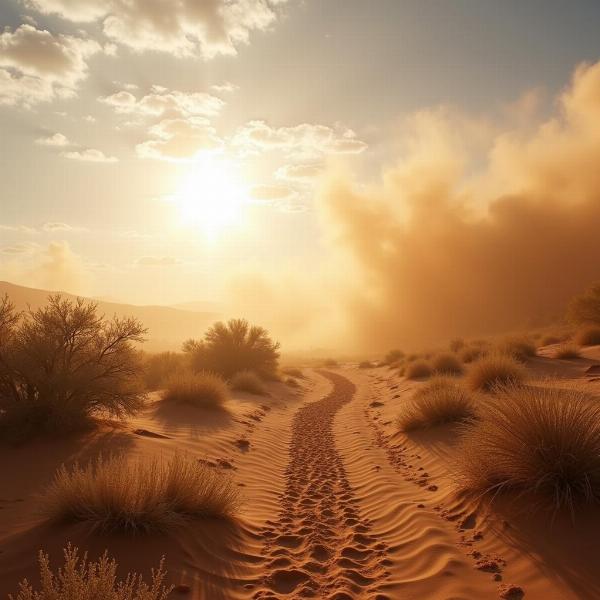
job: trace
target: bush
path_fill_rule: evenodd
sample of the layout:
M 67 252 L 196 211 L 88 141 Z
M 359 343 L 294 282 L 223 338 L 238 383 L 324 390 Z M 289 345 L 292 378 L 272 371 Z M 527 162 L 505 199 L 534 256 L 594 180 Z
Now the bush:
M 263 383 L 259 377 L 252 371 L 241 371 L 233 376 L 230 381 L 229 384 L 232 389 L 258 395 L 265 395 L 267 392 Z
M 559 346 L 554 353 L 554 357 L 558 359 L 572 359 L 579 358 L 581 355 L 579 347 L 577 345 L 570 343 L 564 343 Z
M 465 341 L 461 338 L 456 338 L 451 340 L 449 344 L 449 348 L 451 352 L 456 353 L 458 352 L 466 346 Z
M 208 517 L 228 517 L 235 512 L 238 502 L 238 490 L 227 476 L 185 455 L 175 455 L 168 461 L 157 458 L 128 461 L 123 455 L 106 460 L 101 457 L 84 467 L 78 465 L 68 468 L 63 465 L 58 471 L 43 498 L 43 509 L 48 518 L 59 521 L 84 522 L 102 530 L 137 532 L 164 531 L 193 519 Z
M 282 373 L 291 377 L 298 378 L 304 378 L 304 375 L 301 369 L 293 367 L 286 367 L 282 369 L 281 368 Z
M 448 375 L 461 375 L 463 372 L 463 368 L 457 356 L 453 354 L 443 353 L 434 357 L 432 364 L 434 370 L 437 374 Z
M 374 364 L 372 362 L 368 361 L 362 361 L 358 364 L 358 368 L 361 369 L 369 369 L 374 368 Z
M 536 356 L 537 352 L 536 347 L 528 337 L 515 336 L 517 337 L 509 337 L 502 341 L 498 346 L 499 351 L 519 361 L 523 361 L 528 358 Z
M 557 509 L 563 506 L 573 507 L 578 502 L 600 502 L 600 407 L 597 400 L 578 390 L 543 387 L 510 387 L 506 388 L 489 404 L 480 421 L 465 429 L 459 452 L 463 483 L 467 489 L 476 493 L 493 493 L 511 490 L 522 492 L 534 491 L 542 495 Z
M 222 406 L 227 399 L 229 395 L 227 386 L 225 382 L 219 375 L 212 373 L 204 373 L 187 373 L 172 377 L 166 384 L 166 388 L 163 394 L 163 401 L 170 403 L 175 403 L 186 404 L 201 408 L 214 408 Z
M 405 357 L 405 353 L 402 350 L 396 349 L 389 351 L 385 356 L 383 360 L 383 365 L 391 365 L 397 362 Z
M 582 295 L 574 298 L 571 302 L 568 309 L 568 316 L 569 320 L 578 325 L 588 325 L 592 324 L 600 326 L 600 282 L 591 287 Z
M 0 301 L 0 423 L 6 431 L 22 437 L 45 431 L 66 431 L 78 428 L 96 414 L 103 412 L 116 417 L 132 414 L 143 405 L 143 387 L 141 381 L 141 361 L 133 343 L 142 341 L 145 331 L 139 322 L 132 318 L 115 318 L 108 320 L 97 314 L 97 304 L 79 299 L 75 301 L 64 299 L 59 295 L 49 296 L 47 306 L 19 314 L 7 297 Z
M 470 389 L 476 391 L 490 391 L 499 386 L 522 383 L 525 379 L 526 374 L 523 366 L 509 356 L 502 354 L 491 354 L 473 363 L 468 370 L 467 375 L 467 384 Z
M 585 346 L 600 345 L 600 327 L 589 326 L 579 329 L 575 336 L 575 342 L 581 346 Z
M 398 418 L 397 422 L 400 429 L 406 432 L 435 426 L 448 423 L 459 423 L 472 419 L 475 415 L 473 401 L 470 394 L 466 391 L 452 379 L 441 377 L 435 377 L 415 393 L 412 400 Z
M 473 362 L 481 358 L 487 354 L 487 350 L 481 346 L 470 346 L 464 348 L 460 354 L 460 358 L 464 364 L 468 364 Z
M 202 341 L 189 340 L 183 344 L 184 351 L 190 354 L 192 367 L 197 371 L 210 371 L 218 373 L 227 379 L 239 371 L 251 370 L 265 379 L 276 377 L 279 357 L 279 343 L 273 342 L 264 328 L 257 326 L 251 326 L 245 319 L 231 319 L 227 323 L 217 322 L 206 332 Z
M 64 551 L 65 565 L 56 573 L 52 573 L 48 555 L 41 551 L 38 556 L 40 570 L 41 590 L 36 592 L 25 579 L 20 585 L 16 600 L 166 600 L 172 589 L 163 585 L 166 574 L 163 568 L 164 560 L 161 560 L 158 570 L 152 570 L 150 586 L 145 583 L 140 575 L 129 573 L 125 580 L 117 583 L 116 578 L 117 565 L 114 559 L 109 559 L 106 552 L 97 562 L 88 561 L 86 553 L 80 558 L 77 548 L 69 544 Z M 9 595 L 10 600 L 14 597 Z
M 430 377 L 432 373 L 431 367 L 429 363 L 423 360 L 418 360 L 418 359 L 406 365 L 405 375 L 410 379 L 416 379 Z
M 144 373 L 143 377 L 146 389 L 152 391 L 164 388 L 168 380 L 175 375 L 184 373 L 188 367 L 188 363 L 187 356 L 183 354 L 174 352 L 164 352 L 160 353 L 143 355 L 143 363 Z

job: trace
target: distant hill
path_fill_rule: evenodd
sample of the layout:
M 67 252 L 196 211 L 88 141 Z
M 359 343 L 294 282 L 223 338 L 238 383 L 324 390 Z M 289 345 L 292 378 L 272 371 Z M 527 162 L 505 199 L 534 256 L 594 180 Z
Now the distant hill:
M 187 302 L 175 304 L 171 305 L 171 307 L 176 309 L 181 310 L 204 313 L 209 313 L 216 314 L 220 312 L 218 306 L 217 302 L 203 301 L 190 301 L 192 302 Z
M 183 341 L 191 337 L 200 337 L 210 324 L 219 319 L 220 315 L 215 312 L 201 311 L 164 306 L 145 306 L 103 301 L 90 299 L 97 303 L 99 311 L 109 317 L 114 315 L 123 316 L 132 316 L 140 320 L 149 331 L 147 336 L 148 340 L 143 346 L 146 351 L 179 350 Z M 49 295 L 58 293 L 68 298 L 76 298 L 77 296 L 69 293 L 55 292 L 16 285 L 8 282 L 0 281 L 0 296 L 7 294 L 19 310 L 27 309 L 28 305 L 34 310 L 45 304 Z

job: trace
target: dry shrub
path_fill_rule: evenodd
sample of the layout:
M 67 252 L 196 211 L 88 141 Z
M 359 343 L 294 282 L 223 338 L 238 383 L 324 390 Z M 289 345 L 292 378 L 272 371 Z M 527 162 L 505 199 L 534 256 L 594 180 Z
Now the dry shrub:
M 509 337 L 500 342 L 498 346 L 499 352 L 503 353 L 519 361 L 524 361 L 529 358 L 536 356 L 537 352 L 536 346 L 528 337 L 522 336 L 517 336 L 513 337 Z
M 600 345 L 600 327 L 596 326 L 588 326 L 580 329 L 576 332 L 575 337 L 575 341 L 578 345 L 583 346 L 587 346 Z
M 57 472 L 43 498 L 44 513 L 52 520 L 86 522 L 99 529 L 134 532 L 165 531 L 189 520 L 207 517 L 229 517 L 235 512 L 238 502 L 239 492 L 229 478 L 214 469 L 199 462 L 186 455 L 175 455 L 169 461 L 159 458 L 128 460 L 123 456 L 105 459 L 101 457 L 83 467 L 76 464 L 69 468 L 63 465 Z
M 391 365 L 397 362 L 405 357 L 405 353 L 401 350 L 397 349 L 393 349 L 387 353 L 382 361 L 384 365 Z
M 234 390 L 246 392 L 257 395 L 264 395 L 268 393 L 263 382 L 254 372 L 246 370 L 237 373 L 232 377 L 229 383 L 230 387 Z
M 291 377 L 298 378 L 304 378 L 304 375 L 301 369 L 294 367 L 286 367 L 281 369 L 282 373 Z
M 362 361 L 358 364 L 358 368 L 361 369 L 369 369 L 374 368 L 374 364 L 370 361 Z
M 432 363 L 433 370 L 438 374 L 445 375 L 461 375 L 463 372 L 463 366 L 458 358 L 455 354 L 443 353 L 434 357 Z
M 164 388 L 168 381 L 176 375 L 184 373 L 189 367 L 189 362 L 188 358 L 185 354 L 173 352 L 162 352 L 154 354 L 144 354 L 143 359 L 144 373 L 143 377 L 145 386 L 147 390 L 152 391 Z
M 449 349 L 454 353 L 458 352 L 466 346 L 464 339 L 460 338 L 455 338 L 450 341 L 449 345 Z
M 9 594 L 9 600 L 166 600 L 173 587 L 164 587 L 165 572 L 163 566 L 165 560 L 160 561 L 159 568 L 151 571 L 151 581 L 149 585 L 144 582 L 141 576 L 135 573 L 129 573 L 124 581 L 117 582 L 117 565 L 114 559 L 109 559 L 106 552 L 97 562 L 88 561 L 87 554 L 80 557 L 77 547 L 72 547 L 70 542 L 64 550 L 65 565 L 55 573 L 51 569 L 48 555 L 41 551 L 38 556 L 40 570 L 41 590 L 35 591 L 26 579 L 19 586 L 19 591 L 15 599 Z
M 426 361 L 417 359 L 407 364 L 405 372 L 406 377 L 410 379 L 416 379 L 430 377 L 432 373 L 432 369 L 430 364 Z
M 460 358 L 464 364 L 468 364 L 473 362 L 481 358 L 487 354 L 487 350 L 482 346 L 468 346 L 463 349 L 460 354 Z
M 398 427 L 403 431 L 410 431 L 422 429 L 448 423 L 462 423 L 475 417 L 474 404 L 471 395 L 451 378 L 435 377 L 415 393 L 411 401 L 397 419 Z
M 186 404 L 202 408 L 214 408 L 222 406 L 229 395 L 228 388 L 225 382 L 219 375 L 212 373 L 204 373 L 183 373 L 168 380 L 166 384 L 166 388 L 163 394 L 163 401 L 170 403 L 175 403 Z
M 464 488 L 476 493 L 494 493 L 511 490 L 538 493 L 557 509 L 565 505 L 572 509 L 577 502 L 600 502 L 600 406 L 597 400 L 577 389 L 559 389 L 550 387 L 508 386 L 500 391 L 483 412 L 481 420 L 465 428 L 459 452 Z
M 471 364 L 467 373 L 467 384 L 470 389 L 476 391 L 490 391 L 499 386 L 510 384 L 518 384 L 523 382 L 526 377 L 526 372 L 523 366 L 514 359 L 509 356 L 504 354 L 497 353 L 486 356 Z
M 554 354 L 554 358 L 561 359 L 571 359 L 580 358 L 581 354 L 580 350 L 578 346 L 572 343 L 563 343 L 555 350 Z

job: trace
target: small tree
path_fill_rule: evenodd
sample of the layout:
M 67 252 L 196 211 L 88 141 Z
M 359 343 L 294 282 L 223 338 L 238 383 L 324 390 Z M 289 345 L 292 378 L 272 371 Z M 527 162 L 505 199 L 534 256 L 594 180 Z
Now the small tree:
M 54 295 L 49 297 L 47 305 L 35 311 L 17 312 L 7 296 L 0 303 L 0 424 L 11 424 L 15 434 L 24 435 L 40 430 L 56 429 L 67 430 L 78 426 L 95 413 L 104 411 L 118 418 L 135 411 L 142 405 L 143 393 L 140 383 L 140 360 L 133 343 L 142 341 L 146 331 L 136 319 L 112 317 L 111 321 L 97 315 L 97 304 L 79 299 L 73 301 Z
M 209 328 L 201 341 L 191 340 L 186 341 L 183 346 L 184 351 L 190 353 L 192 365 L 195 370 L 213 371 L 229 378 L 239 371 L 250 370 L 263 377 L 273 377 L 277 371 L 279 355 L 279 343 L 272 341 L 267 331 L 259 326 L 251 326 L 246 319 L 231 319 L 226 323 L 218 322 Z
M 591 287 L 583 294 L 574 298 L 571 302 L 568 311 L 568 319 L 577 324 L 591 324 L 600 325 L 600 282 Z

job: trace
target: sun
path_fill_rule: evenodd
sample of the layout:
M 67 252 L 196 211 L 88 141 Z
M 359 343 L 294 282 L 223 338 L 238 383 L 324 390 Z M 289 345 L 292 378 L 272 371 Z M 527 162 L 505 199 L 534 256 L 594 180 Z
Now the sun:
M 206 238 L 213 240 L 221 235 L 227 230 L 241 222 L 247 201 L 247 192 L 239 180 L 238 170 L 233 163 L 223 158 L 212 155 L 207 155 L 199 158 L 188 171 L 175 193 L 170 199 L 177 208 L 178 216 L 182 225 L 202 232 Z

